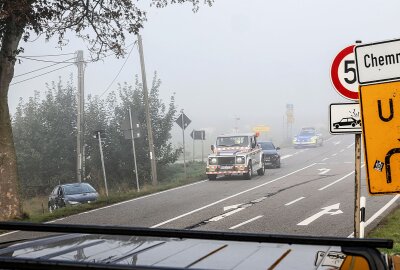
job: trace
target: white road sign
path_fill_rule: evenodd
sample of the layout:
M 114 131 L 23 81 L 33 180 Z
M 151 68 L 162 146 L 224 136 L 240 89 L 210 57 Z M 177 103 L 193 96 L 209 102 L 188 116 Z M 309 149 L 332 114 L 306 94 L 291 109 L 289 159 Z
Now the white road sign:
M 360 107 L 358 103 L 335 103 L 330 105 L 330 130 L 329 128 L 331 134 L 354 134 L 362 132 L 361 124 L 361 120 Z
M 357 76 L 359 84 L 375 83 L 400 79 L 400 39 L 392 40 L 355 46 L 355 51 L 357 71 Z

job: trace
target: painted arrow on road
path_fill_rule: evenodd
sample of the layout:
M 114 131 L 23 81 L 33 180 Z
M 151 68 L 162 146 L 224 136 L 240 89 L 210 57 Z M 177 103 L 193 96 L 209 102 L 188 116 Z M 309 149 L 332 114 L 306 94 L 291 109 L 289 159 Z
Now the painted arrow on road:
M 343 213 L 341 210 L 339 210 L 340 203 L 338 203 L 333 205 L 321 208 L 323 210 L 319 212 L 301 222 L 296 225 L 303 226 L 305 226 L 310 224 L 310 223 L 314 221 L 320 217 L 327 214 L 331 215 L 335 215 Z M 335 210 L 337 211 L 332 212 L 330 211 Z

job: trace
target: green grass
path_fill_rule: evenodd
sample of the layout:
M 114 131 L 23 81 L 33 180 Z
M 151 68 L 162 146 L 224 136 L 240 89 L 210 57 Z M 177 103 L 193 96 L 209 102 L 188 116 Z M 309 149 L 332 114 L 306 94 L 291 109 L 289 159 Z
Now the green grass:
M 187 166 L 187 171 L 186 178 L 184 177 L 183 164 L 172 164 L 165 172 L 166 177 L 159 178 L 159 183 L 157 186 L 147 185 L 142 186 L 140 192 L 133 190 L 129 190 L 123 193 L 119 191 L 117 193 L 110 190 L 108 198 L 104 195 L 100 196 L 98 200 L 93 203 L 58 209 L 52 213 L 49 213 L 47 207 L 48 197 L 46 196 L 32 198 L 23 201 L 23 207 L 24 217 L 20 221 L 33 222 L 44 222 L 72 215 L 124 201 L 144 196 L 150 194 L 170 189 L 192 183 L 206 178 L 205 171 L 205 164 L 200 162 L 188 163 Z
M 390 254 L 396 254 L 400 253 L 400 206 L 387 216 L 380 222 L 378 226 L 369 232 L 367 238 L 381 238 L 390 239 L 394 241 L 393 249 L 382 249 L 382 252 Z

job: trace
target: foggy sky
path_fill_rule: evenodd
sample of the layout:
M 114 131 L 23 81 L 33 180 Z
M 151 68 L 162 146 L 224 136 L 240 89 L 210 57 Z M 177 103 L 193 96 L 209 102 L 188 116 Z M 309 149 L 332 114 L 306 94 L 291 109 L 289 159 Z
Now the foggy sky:
M 207 129 L 209 138 L 213 140 L 218 133 L 233 131 L 236 116 L 241 119 L 237 122 L 240 131 L 248 132 L 256 125 L 261 124 L 271 126 L 270 137 L 277 141 L 286 133 L 285 120 L 286 104 L 293 104 L 295 121 L 293 128 L 293 133 L 302 126 L 315 126 L 329 131 L 329 104 L 336 102 L 349 102 L 336 92 L 331 83 L 329 71 L 333 59 L 339 51 L 359 40 L 367 43 L 400 37 L 399 0 L 384 1 L 360 0 L 356 1 L 332 0 L 283 0 L 277 1 L 255 0 L 217 0 L 212 7 L 202 5 L 198 13 L 192 13 L 190 5 L 174 5 L 164 9 L 148 8 L 148 19 L 142 32 L 148 84 L 150 84 L 155 70 L 162 81 L 160 96 L 166 101 L 175 92 L 178 110 L 183 109 L 192 122 L 186 131 L 188 135 L 192 129 Z M 85 72 L 85 94 L 99 95 L 103 93 L 119 71 L 125 60 L 108 57 L 103 62 L 87 64 Z M 9 105 L 13 115 L 20 96 L 27 100 L 34 90 L 45 90 L 45 82 L 58 81 L 59 76 L 66 82 L 71 73 L 76 84 L 77 66 L 71 66 L 65 69 L 22 83 L 11 86 L 9 94 Z M 70 43 L 60 51 L 53 40 L 47 43 L 42 39 L 21 45 L 25 47 L 24 55 L 35 55 L 69 53 L 85 49 L 83 43 L 70 35 Z M 135 74 L 140 74 L 139 56 L 136 46 L 111 90 L 115 90 L 118 82 L 133 83 Z M 16 65 L 15 76 L 49 64 L 26 60 Z M 181 141 L 179 129 L 174 126 L 174 141 Z M 42 73 L 37 73 L 15 78 L 14 82 Z M 59 61 L 67 59 L 71 56 L 44 59 Z M 127 45 L 136 40 L 133 36 L 128 38 Z M 84 56 L 89 57 L 86 50 Z

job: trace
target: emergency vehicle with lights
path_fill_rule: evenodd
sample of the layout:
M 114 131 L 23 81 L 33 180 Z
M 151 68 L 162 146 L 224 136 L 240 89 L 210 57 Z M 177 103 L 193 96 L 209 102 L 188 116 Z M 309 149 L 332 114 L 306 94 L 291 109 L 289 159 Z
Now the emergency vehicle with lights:
M 295 136 L 293 140 L 293 145 L 295 148 L 306 147 L 313 147 L 322 146 L 323 144 L 323 138 L 321 133 L 317 132 L 317 130 L 313 127 L 306 127 L 302 128 L 298 135 Z
M 253 133 L 237 133 L 233 134 L 229 134 L 218 136 L 215 145 L 210 146 L 213 153 L 208 156 L 207 162 L 206 173 L 209 180 L 215 180 L 219 174 L 227 176 L 234 175 L 243 175 L 247 180 L 251 179 L 253 172 L 257 172 L 258 175 L 264 175 L 265 171 L 265 167 L 263 157 L 263 152 L 257 141 L 257 136 Z

